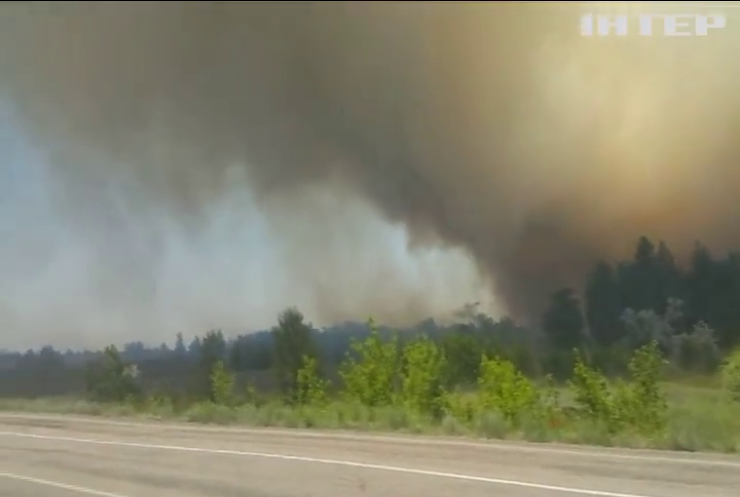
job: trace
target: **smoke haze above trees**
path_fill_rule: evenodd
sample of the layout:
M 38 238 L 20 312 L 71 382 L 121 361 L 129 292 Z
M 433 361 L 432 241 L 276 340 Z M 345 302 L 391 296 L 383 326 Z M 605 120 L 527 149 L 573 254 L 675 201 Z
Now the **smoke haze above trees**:
M 740 213 L 734 200 L 740 180 L 737 158 L 738 77 L 737 40 L 728 32 L 719 40 L 626 41 L 612 44 L 578 37 L 578 7 L 557 4 L 560 14 L 536 4 L 305 3 L 298 5 L 217 3 L 111 3 L 3 4 L 0 40 L 0 88 L 13 104 L 27 134 L 49 155 L 53 205 L 95 246 L 98 259 L 92 273 L 116 272 L 115 281 L 137 281 L 129 290 L 144 295 L 126 310 L 135 312 L 156 294 L 156 274 L 164 263 L 167 231 L 174 224 L 195 239 L 210 224 L 209 210 L 238 188 L 247 189 L 281 241 L 280 261 L 295 278 L 295 285 L 314 292 L 316 319 L 346 318 L 349 312 L 419 319 L 447 300 L 455 308 L 457 282 L 446 296 L 408 298 L 408 317 L 390 305 L 410 291 L 406 282 L 371 275 L 382 259 L 362 235 L 364 215 L 351 215 L 353 202 L 367 203 L 385 219 L 406 228 L 413 246 L 462 247 L 505 311 L 521 321 L 537 322 L 551 292 L 564 286 L 578 287 L 595 262 L 628 255 L 636 238 L 644 234 L 667 241 L 680 258 L 698 238 L 719 251 L 737 246 Z M 306 228 L 309 213 L 320 216 L 322 224 Z M 113 291 L 111 299 L 132 298 Z

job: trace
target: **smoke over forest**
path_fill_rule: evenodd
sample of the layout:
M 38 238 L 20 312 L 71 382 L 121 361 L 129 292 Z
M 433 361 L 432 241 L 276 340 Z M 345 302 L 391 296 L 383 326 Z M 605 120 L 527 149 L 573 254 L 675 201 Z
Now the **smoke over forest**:
M 146 296 L 166 253 L 164 235 L 174 225 L 194 240 L 210 225 L 213 207 L 238 189 L 247 189 L 282 244 L 277 260 L 295 275 L 295 284 L 315 293 L 315 319 L 347 318 L 347 312 L 402 318 L 389 303 L 403 300 L 414 320 L 444 301 L 459 306 L 460 280 L 450 279 L 448 295 L 403 297 L 410 287 L 383 268 L 382 246 L 365 238 L 363 204 L 408 232 L 411 247 L 461 248 L 474 263 L 477 277 L 489 287 L 502 310 L 521 320 L 536 320 L 549 293 L 559 287 L 578 284 L 597 259 L 623 256 L 642 234 L 666 240 L 672 247 L 688 251 L 697 238 L 720 250 L 740 243 L 738 140 L 740 23 L 708 37 L 601 39 L 579 37 L 578 19 L 584 8 L 574 3 L 256 3 L 27 3 L 7 3 L 0 7 L 0 87 L 31 140 L 48 155 L 50 194 L 55 209 L 97 246 L 93 272 L 113 272 Z

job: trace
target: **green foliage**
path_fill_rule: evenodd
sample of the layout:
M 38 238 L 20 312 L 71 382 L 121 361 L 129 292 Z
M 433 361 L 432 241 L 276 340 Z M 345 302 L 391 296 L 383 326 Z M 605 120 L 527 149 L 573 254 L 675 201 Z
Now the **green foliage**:
M 274 344 L 274 352 L 275 372 L 279 387 L 285 401 L 292 404 L 299 403 L 299 398 L 302 394 L 299 390 L 298 377 L 299 371 L 305 366 L 305 357 L 315 358 L 318 356 L 312 333 L 312 327 L 304 322 L 304 317 L 297 309 L 291 308 L 282 312 L 278 319 L 278 325 L 272 329 Z
M 463 423 L 472 423 L 476 417 L 479 410 L 478 396 L 461 394 L 457 393 L 447 392 L 444 401 L 445 411 L 448 416 Z
M 321 377 L 319 366 L 318 362 L 316 358 L 307 355 L 303 357 L 303 366 L 298 370 L 296 384 L 297 388 L 296 397 L 296 403 L 302 405 L 325 405 L 328 399 L 327 394 L 328 382 Z
M 607 430 L 612 433 L 617 432 L 619 419 L 616 412 L 615 401 L 609 389 L 608 383 L 603 374 L 587 365 L 582 355 L 578 353 L 574 367 L 572 379 L 567 382 L 573 393 L 576 409 L 579 415 L 593 421 L 603 423 Z
M 735 401 L 740 402 L 740 349 L 733 352 L 726 360 L 723 364 L 721 370 L 721 377 L 724 391 L 728 394 L 729 397 Z
M 218 360 L 214 365 L 210 378 L 211 385 L 210 389 L 212 402 L 219 405 L 229 406 L 233 404 L 234 398 L 235 375 L 228 370 L 223 360 Z
M 289 405 L 261 390 L 243 386 L 235 396 L 235 376 L 222 359 L 216 360 L 210 375 L 210 400 L 201 396 L 166 394 L 160 387 L 147 398 L 139 396 L 137 402 L 130 402 L 141 389 L 137 383 L 126 393 L 126 382 L 136 378 L 135 370 L 122 361 L 115 348 L 107 349 L 104 359 L 95 365 L 109 375 L 90 375 L 92 398 L 116 403 L 88 403 L 79 407 L 80 412 L 130 414 L 144 413 L 210 423 L 250 422 L 264 426 L 366 428 L 416 431 L 429 430 L 503 438 L 512 436 L 538 441 L 618 443 L 626 440 L 653 446 L 694 447 L 702 441 L 687 440 L 684 426 L 676 426 L 676 404 L 672 405 L 669 424 L 666 398 L 658 383 L 664 364 L 658 343 L 653 341 L 634 352 L 626 369 L 630 375 L 624 382 L 613 384 L 594 364 L 592 350 L 586 361 L 583 351 L 577 353 L 568 392 L 561 397 L 561 389 L 550 376 L 534 382 L 507 357 L 512 357 L 511 348 L 499 347 L 509 356 L 483 355 L 476 368 L 479 372 L 477 390 L 448 389 L 444 377 L 450 370 L 445 344 L 426 335 L 407 339 L 400 349 L 398 336 L 384 337 L 371 321 L 371 333 L 364 340 L 353 343 L 354 356 L 348 357 L 343 370 L 347 396 L 354 402 L 346 402 L 329 396 L 329 382 L 323 377 L 316 356 L 304 355 L 295 376 L 295 390 Z M 729 410 L 716 417 L 717 431 L 739 426 Z M 738 450 L 737 439 L 716 437 L 712 443 L 727 451 Z M 599 349 L 606 353 L 613 348 L 621 356 L 626 349 L 616 347 Z M 730 359 L 723 370 L 731 378 Z M 495 340 L 490 340 L 488 350 L 494 350 Z
M 650 434 L 660 432 L 665 426 L 667 406 L 665 397 L 661 391 L 658 382 L 664 363 L 657 342 L 653 341 L 636 351 L 629 364 L 631 381 L 627 390 L 627 397 L 620 407 L 624 421 L 640 431 Z
M 481 342 L 471 331 L 463 329 L 459 329 L 444 337 L 441 343 L 446 359 L 446 370 L 444 374 L 446 381 L 451 385 L 467 385 L 474 384 L 477 380 L 479 372 L 481 351 L 482 346 Z
M 740 428 L 740 351 L 730 356 L 715 377 L 722 356 L 740 343 L 740 254 L 714 257 L 708 249 L 698 244 L 686 268 L 677 265 L 666 245 L 641 238 L 629 260 L 598 263 L 584 283 L 584 313 L 576 291 L 567 288 L 554 293 L 542 321 L 550 347 L 534 347 L 535 333 L 507 318 L 495 320 L 481 313 L 479 303 L 468 304 L 451 325 L 429 319 L 388 339 L 371 321 L 371 335 L 361 323 L 346 323 L 316 332 L 296 309 L 284 310 L 271 332 L 251 333 L 230 342 L 216 329 L 187 343 L 178 334 L 173 351 L 163 344 L 157 351 L 140 343 L 128 344 L 121 355 L 113 346 L 86 370 L 78 365 L 85 357 L 48 348 L 21 354 L 0 354 L 3 396 L 65 395 L 78 386 L 85 372 L 90 402 L 79 402 L 79 410 L 92 413 L 168 413 L 194 419 L 232 423 L 249 413 L 261 424 L 312 426 L 336 424 L 342 426 L 420 430 L 425 423 L 452 432 L 504 437 L 513 434 L 527 438 L 593 440 L 609 443 L 630 439 L 685 448 L 700 446 L 693 424 L 704 434 L 716 431 L 714 446 L 740 451 L 737 440 L 724 435 Z M 685 393 L 667 409 L 666 393 L 658 387 L 661 373 L 703 373 L 702 383 L 709 384 L 721 378 L 726 395 L 704 388 Z M 561 389 L 549 378 L 542 384 L 541 373 L 548 372 L 567 382 L 570 390 L 560 398 Z M 341 373 L 343 392 L 327 381 L 344 358 Z M 253 386 L 246 388 L 241 381 L 236 395 L 234 370 Z M 329 395 L 338 390 L 354 401 L 346 403 Z M 684 397 L 711 399 L 693 407 Z M 136 360 L 142 369 L 142 379 L 129 361 Z M 662 354 L 669 358 L 671 368 L 663 368 Z M 697 418 L 691 409 L 709 411 Z M 183 383 L 183 378 L 196 379 L 197 385 Z M 674 396 L 676 385 L 663 387 Z
M 123 362 L 116 347 L 111 345 L 105 348 L 102 359 L 90 365 L 87 372 L 87 388 L 88 396 L 93 400 L 103 402 L 122 402 L 129 399 L 140 397 L 142 392 L 138 379 L 138 369 L 134 366 Z
M 576 361 L 573 377 L 568 383 L 573 393 L 577 411 L 581 416 L 601 425 L 611 434 L 628 429 L 650 435 L 658 434 L 664 428 L 667 406 L 665 398 L 659 388 L 658 380 L 664 362 L 660 353 L 657 342 L 653 341 L 637 350 L 629 364 L 631 381 L 614 389 L 610 388 L 608 381 L 603 374 L 587 365 L 580 355 Z
M 539 393 L 539 398 L 541 409 L 541 419 L 553 426 L 558 426 L 561 422 L 561 418 L 563 413 L 562 408 L 560 392 L 553 376 L 548 374 L 544 379 L 543 384 Z
M 397 386 L 400 370 L 399 344 L 397 336 L 385 342 L 380 336 L 375 322 L 371 319 L 367 322 L 372 332 L 365 340 L 352 342 L 351 349 L 354 354 L 348 356 L 342 366 L 340 373 L 343 380 L 348 397 L 370 407 L 388 405 L 394 402 L 397 392 Z
M 195 380 L 196 384 L 196 390 L 199 395 L 207 397 L 211 402 L 215 402 L 212 379 L 211 376 L 217 363 L 224 360 L 226 345 L 225 338 L 221 330 L 211 330 L 205 334 L 201 342 Z
M 200 359 L 205 371 L 211 371 L 217 362 L 224 360 L 226 351 L 226 341 L 222 331 L 220 330 L 211 330 L 206 333 L 201 341 L 200 354 Z
M 490 358 L 484 357 L 481 362 L 480 369 L 480 376 L 478 381 L 480 406 L 484 409 L 495 411 L 502 415 L 507 421 L 517 425 L 538 406 L 538 393 L 533 383 L 528 379 L 509 361 L 497 358 Z
M 446 361 L 443 349 L 434 342 L 426 337 L 421 337 L 412 341 L 405 346 L 403 352 L 403 358 L 404 370 L 402 376 L 402 392 L 405 403 L 412 409 L 418 412 L 439 416 L 443 410 L 444 391 L 443 378 L 446 368 Z

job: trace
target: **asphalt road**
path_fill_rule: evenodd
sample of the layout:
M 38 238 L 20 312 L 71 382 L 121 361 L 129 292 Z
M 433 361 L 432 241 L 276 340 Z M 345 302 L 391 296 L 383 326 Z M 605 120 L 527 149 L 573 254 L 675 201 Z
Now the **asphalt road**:
M 108 497 L 392 497 L 539 497 L 571 496 L 634 497 L 740 497 L 740 458 L 711 455 L 499 443 L 490 443 L 389 436 L 372 436 L 304 431 L 215 428 L 157 423 L 130 423 L 72 417 L 0 414 L 0 497 L 69 497 L 85 495 Z

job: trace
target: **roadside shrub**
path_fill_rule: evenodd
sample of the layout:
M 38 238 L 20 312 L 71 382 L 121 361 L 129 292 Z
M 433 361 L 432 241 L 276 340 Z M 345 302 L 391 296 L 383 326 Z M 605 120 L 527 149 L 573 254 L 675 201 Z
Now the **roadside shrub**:
M 107 346 L 101 359 L 93 363 L 88 367 L 86 381 L 87 392 L 90 399 L 99 402 L 122 402 L 134 398 L 140 398 L 143 394 L 139 381 L 139 375 L 138 368 L 132 364 L 126 364 L 122 359 L 115 346 Z
M 651 341 L 636 351 L 629 363 L 630 381 L 619 385 L 614 389 L 610 389 L 607 379 L 602 373 L 588 366 L 580 356 L 576 361 L 573 377 L 568 384 L 573 392 L 577 411 L 581 416 L 604 426 L 609 433 L 613 435 L 628 428 L 650 435 L 655 435 L 665 427 L 667 408 L 666 400 L 659 387 L 659 376 L 664 363 L 657 341 Z
M 740 402 L 740 348 L 731 354 L 724 362 L 721 368 L 721 376 L 723 388 L 725 392 L 732 400 Z
M 516 426 L 520 424 L 525 417 L 538 407 L 538 393 L 533 383 L 529 380 L 509 361 L 498 358 L 490 358 L 484 357 L 481 362 L 478 384 L 479 388 L 479 399 L 481 408 L 499 413 L 504 419 Z
M 635 351 L 629 364 L 630 382 L 623 392 L 619 399 L 619 407 L 620 415 L 627 424 L 641 432 L 648 434 L 653 434 L 662 430 L 666 424 L 667 403 L 665 397 L 661 391 L 658 383 L 661 370 L 665 363 L 660 352 L 659 345 L 655 340 Z
M 407 344 L 404 348 L 403 355 L 404 371 L 402 377 L 402 392 L 405 403 L 412 409 L 421 413 L 430 414 L 435 417 L 439 417 L 442 412 L 444 399 L 443 376 L 446 369 L 446 361 L 442 348 L 426 337 L 421 337 Z
M 553 375 L 547 375 L 544 379 L 543 384 L 539 390 L 539 402 L 541 410 L 539 417 L 551 428 L 557 428 L 563 425 L 563 413 L 561 401 L 561 395 Z
M 456 393 L 451 393 L 447 392 L 445 396 L 444 403 L 444 407 L 446 414 L 450 417 L 463 423 L 469 424 L 473 422 L 478 411 L 478 400 L 476 396 L 468 394 Z
M 328 382 L 321 377 L 318 361 L 314 356 L 303 355 L 303 364 L 297 372 L 296 385 L 296 403 L 300 405 L 324 405 L 327 401 Z
M 372 407 L 392 404 L 397 391 L 396 387 L 399 374 L 399 351 L 397 335 L 392 340 L 384 341 L 380 336 L 377 328 L 371 319 L 368 323 L 371 329 L 371 335 L 362 341 L 353 341 L 350 354 L 342 365 L 340 374 L 344 382 L 346 395 L 351 399 L 357 401 L 363 405 Z
M 234 390 L 235 378 L 234 374 L 229 371 L 222 360 L 217 360 L 214 365 L 210 375 L 210 393 L 211 401 L 218 405 L 229 406 L 233 405 L 234 397 Z
M 611 433 L 618 431 L 619 423 L 614 399 L 609 389 L 608 383 L 604 375 L 597 370 L 588 366 L 581 355 L 576 353 L 576 359 L 573 370 L 573 375 L 568 384 L 573 393 L 576 413 L 580 416 L 603 425 Z

